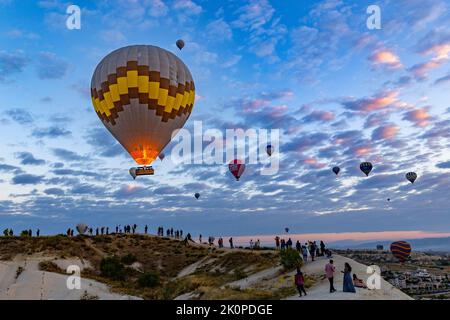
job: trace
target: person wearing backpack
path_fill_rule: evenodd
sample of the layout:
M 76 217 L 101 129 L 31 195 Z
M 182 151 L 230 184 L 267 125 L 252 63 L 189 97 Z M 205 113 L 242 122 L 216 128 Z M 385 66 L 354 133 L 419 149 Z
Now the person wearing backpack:
M 297 272 L 295 276 L 295 284 L 299 293 L 300 297 L 302 297 L 302 291 L 306 297 L 307 294 L 304 287 L 304 283 L 305 281 L 304 276 L 300 269 L 300 267 L 297 267 Z

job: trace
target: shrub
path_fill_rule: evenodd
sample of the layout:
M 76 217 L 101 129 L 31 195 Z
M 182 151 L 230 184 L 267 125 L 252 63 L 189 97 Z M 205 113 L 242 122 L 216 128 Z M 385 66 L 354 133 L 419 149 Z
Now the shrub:
M 101 275 L 108 278 L 115 280 L 124 280 L 126 272 L 125 273 L 125 268 L 123 264 L 117 256 L 113 256 L 111 257 L 107 257 L 102 259 L 100 263 L 100 267 Z
M 303 262 L 302 258 L 301 258 L 299 253 L 297 250 L 290 248 L 287 249 L 280 252 L 280 261 L 284 268 L 287 269 L 292 269 L 298 266 L 301 266 Z
M 136 256 L 131 253 L 130 253 L 126 255 L 121 258 L 121 262 L 126 265 L 130 265 L 137 261 L 137 260 Z
M 155 272 L 147 272 L 143 274 L 138 278 L 138 283 L 140 287 L 144 287 L 153 288 L 160 284 L 158 283 L 160 282 L 159 275 Z

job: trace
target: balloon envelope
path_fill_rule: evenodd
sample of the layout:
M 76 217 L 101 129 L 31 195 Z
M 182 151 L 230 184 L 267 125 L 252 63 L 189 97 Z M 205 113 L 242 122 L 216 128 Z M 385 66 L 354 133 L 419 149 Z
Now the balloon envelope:
M 238 182 L 239 180 L 245 169 L 245 164 L 241 161 L 237 159 L 233 160 L 229 163 L 229 170 L 233 175 L 236 179 Z
M 200 196 L 200 194 L 199 193 L 195 193 L 195 197 L 197 200 Z
M 371 171 L 373 167 L 371 163 L 369 162 L 362 162 L 360 165 L 360 170 L 368 176 Z
M 165 158 L 165 154 L 164 153 L 160 153 L 158 156 L 161 161 Z
M 285 232 L 289 233 L 287 232 L 289 232 L 289 228 L 286 227 L 285 230 Z
M 182 39 L 178 39 L 176 42 L 176 46 L 181 50 L 184 46 L 185 44 L 183 40 Z
M 97 66 L 92 77 L 91 86 L 92 103 L 99 118 L 109 131 L 139 165 L 150 165 L 170 141 L 174 130 L 181 128 L 190 116 L 195 101 L 195 88 L 191 73 L 184 63 L 173 54 L 156 46 L 144 45 L 134 45 L 117 49 L 106 56 Z
M 417 178 L 417 174 L 414 172 L 408 172 L 405 176 L 407 180 L 411 182 L 411 183 L 415 183 L 414 182 Z
M 336 166 L 332 168 L 332 170 L 337 176 L 340 171 L 340 168 L 337 166 Z
M 271 145 L 267 145 L 266 150 L 267 154 L 270 156 L 272 155 L 273 151 L 273 147 Z
M 85 234 L 88 228 L 88 226 L 87 225 L 83 223 L 80 223 L 76 225 L 76 228 L 79 234 Z
M 411 252 L 411 246 L 408 242 L 404 241 L 396 241 L 391 244 L 390 249 L 392 253 L 396 258 L 402 262 L 406 261 L 409 256 Z

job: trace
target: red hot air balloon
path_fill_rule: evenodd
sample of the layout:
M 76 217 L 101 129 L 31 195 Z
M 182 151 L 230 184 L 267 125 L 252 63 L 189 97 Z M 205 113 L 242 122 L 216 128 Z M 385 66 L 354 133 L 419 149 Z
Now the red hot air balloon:
M 238 182 L 239 180 L 245 169 L 245 164 L 241 161 L 237 159 L 233 160 L 229 163 L 229 170 L 233 175 L 236 179 Z
M 402 262 L 406 261 L 409 256 L 411 252 L 411 246 L 408 242 L 404 241 L 396 241 L 391 244 L 390 249 L 392 253 L 398 260 Z

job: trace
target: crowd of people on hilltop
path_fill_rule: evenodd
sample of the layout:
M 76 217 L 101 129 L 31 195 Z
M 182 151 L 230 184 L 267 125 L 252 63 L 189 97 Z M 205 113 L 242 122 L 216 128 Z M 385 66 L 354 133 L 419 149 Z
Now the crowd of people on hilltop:
M 329 293 L 337 292 L 334 286 L 334 281 L 336 269 L 334 263 L 331 250 L 327 248 L 323 240 L 318 244 L 314 241 L 308 241 L 302 244 L 298 239 L 295 244 L 295 250 L 298 251 L 304 263 L 316 261 L 318 257 L 327 257 L 329 260 L 324 269 L 325 275 L 329 282 Z M 343 292 L 349 292 L 356 293 L 355 287 L 362 288 L 368 288 L 363 280 L 358 278 L 356 274 L 352 274 L 352 269 L 349 263 L 345 263 L 344 268 L 341 272 L 343 275 Z M 195 242 L 189 232 L 183 239 L 183 230 L 175 230 L 172 228 L 167 228 L 164 233 L 164 227 L 160 226 L 157 229 L 157 236 L 164 237 L 164 236 L 182 240 L 185 245 L 189 245 L 189 242 Z M 298 266 L 294 281 L 300 296 L 307 294 L 305 288 L 305 276 L 300 267 Z M 293 242 L 291 238 L 285 239 L 275 236 L 275 248 L 280 251 L 293 249 Z M 136 234 L 138 226 L 135 224 L 122 226 L 118 225 L 115 228 L 115 234 Z M 95 230 L 90 226 L 85 232 L 91 236 L 110 235 L 110 231 L 109 227 L 96 227 Z M 260 240 L 253 241 L 251 238 L 248 245 L 251 250 L 261 248 Z M 13 228 L 8 228 L 2 231 L 4 236 L 14 236 Z M 211 247 L 215 246 L 215 236 L 209 236 L 206 243 Z M 21 232 L 20 236 L 33 236 L 32 228 Z M 224 239 L 220 236 L 217 241 L 218 248 L 224 248 Z M 74 229 L 68 228 L 65 234 L 69 237 L 74 237 Z M 229 248 L 235 249 L 233 237 L 228 238 Z M 144 234 L 148 234 L 148 225 L 144 225 Z M 35 236 L 40 237 L 40 229 L 35 230 Z M 199 244 L 203 244 L 201 233 L 198 238 Z

